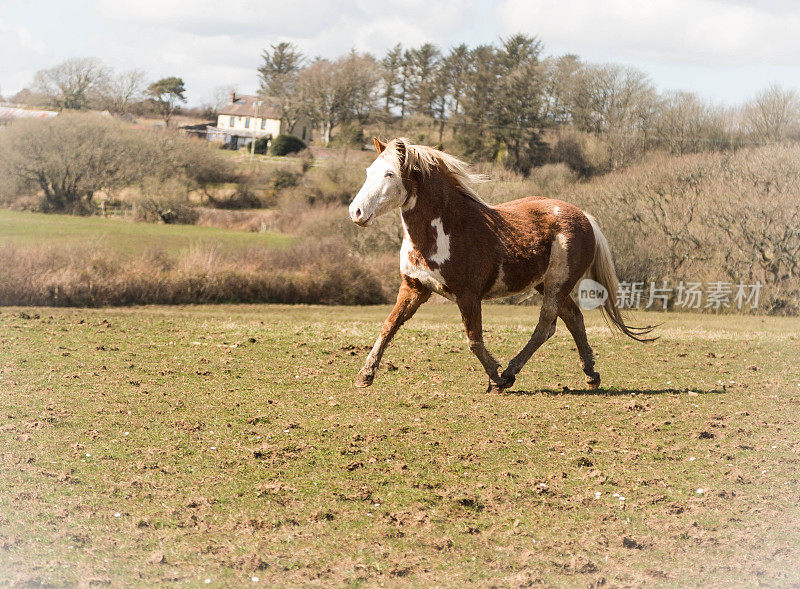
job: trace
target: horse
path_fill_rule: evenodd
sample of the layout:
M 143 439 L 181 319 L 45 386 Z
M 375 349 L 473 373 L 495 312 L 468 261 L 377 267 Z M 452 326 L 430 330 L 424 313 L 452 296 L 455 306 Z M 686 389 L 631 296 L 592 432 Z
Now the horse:
M 420 306 L 435 292 L 457 303 L 470 347 L 489 377 L 488 392 L 499 392 L 513 385 L 518 374 L 537 349 L 555 333 L 557 319 L 561 317 L 575 341 L 588 388 L 597 389 L 601 382 L 587 338 L 582 311 L 569 295 L 578 281 L 586 274 L 603 286 L 608 294 L 601 310 L 611 325 L 632 339 L 644 342 L 654 326 L 636 327 L 626 324 L 616 300 L 618 282 L 609 246 L 595 218 L 573 205 L 560 200 L 534 196 L 488 206 L 471 186 L 483 178 L 469 172 L 467 163 L 432 147 L 412 144 L 405 138 L 394 138 L 388 144 L 373 138 L 378 156 L 367 169 L 366 180 L 348 208 L 351 221 L 367 228 L 377 217 L 398 208 L 402 211 L 403 239 L 400 254 L 401 283 L 394 308 L 384 322 L 375 343 L 354 382 L 358 388 L 372 385 L 384 351 L 402 324 L 411 318 Z M 485 347 L 482 331 L 482 300 L 535 291 L 543 295 L 538 322 L 528 342 L 500 374 L 501 365 Z

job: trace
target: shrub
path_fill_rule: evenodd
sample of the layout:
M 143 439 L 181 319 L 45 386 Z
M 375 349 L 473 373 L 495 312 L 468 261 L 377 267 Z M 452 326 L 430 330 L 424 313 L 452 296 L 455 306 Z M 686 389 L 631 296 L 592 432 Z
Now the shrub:
M 361 125 L 353 121 L 349 121 L 341 125 L 338 132 L 331 143 L 331 147 L 340 147 L 361 149 L 365 142 L 363 129 Z
M 610 154 L 607 146 L 599 137 L 573 130 L 565 130 L 558 133 L 550 154 L 550 160 L 555 163 L 561 162 L 567 165 L 579 175 L 583 177 L 589 177 L 602 174 L 611 170 L 612 164 Z
M 257 139 L 253 147 L 254 153 L 263 155 L 267 154 L 268 149 L 270 145 L 271 140 L 271 136 L 265 136 Z
M 194 225 L 253 232 L 263 232 L 273 228 L 277 214 L 275 210 L 223 210 L 197 206 L 198 218 Z
M 274 140 L 270 148 L 270 155 L 281 156 L 302 151 L 307 146 L 300 139 L 291 135 L 278 135 Z
M 183 201 L 171 201 L 165 200 L 159 201 L 152 199 L 142 199 L 135 202 L 132 208 L 132 218 L 137 221 L 156 223 L 175 224 L 195 224 L 199 217 L 199 212 L 197 208 Z
M 703 153 L 678 157 L 657 155 L 630 169 L 614 173 L 582 186 L 567 197 L 598 217 L 614 252 L 620 278 L 629 281 L 691 280 L 696 281 L 761 282 L 764 286 L 760 307 L 774 313 L 797 313 L 800 290 L 800 231 L 800 145 L 743 149 L 735 153 Z
M 11 263 L 0 265 L 0 305 L 96 306 L 142 304 L 241 303 L 264 303 L 369 304 L 389 302 L 389 297 L 373 272 L 367 265 L 356 263 L 347 248 L 338 240 L 306 241 L 287 250 L 259 248 L 227 252 L 212 247 L 194 246 L 174 257 L 159 250 L 152 250 L 134 258 L 126 257 L 112 250 L 87 246 L 75 246 L 65 249 L 46 245 L 22 247 L 11 244 L 0 244 L 0 256 Z
M 269 184 L 271 188 L 277 191 L 296 186 L 301 175 L 299 173 L 283 168 L 278 168 L 269 176 Z
M 531 170 L 529 178 L 538 185 L 539 189 L 538 194 L 544 196 L 556 198 L 565 190 L 573 185 L 577 180 L 577 174 L 569 167 L 566 164 L 560 163 L 558 164 L 546 164 L 542 166 L 533 168 Z
M 180 186 L 184 195 L 195 189 L 234 178 L 234 171 L 229 161 L 203 142 L 188 138 L 169 130 L 153 131 L 137 130 L 122 122 L 98 115 L 66 113 L 47 120 L 22 120 L 0 134 L 0 176 L 12 177 L 17 185 L 40 191 L 43 196 L 41 211 L 88 213 L 94 209 L 93 196 L 102 191 L 108 194 L 129 185 Z
M 260 190 L 255 179 L 251 178 L 243 178 L 241 182 L 225 184 L 204 189 L 196 194 L 200 199 L 204 199 L 208 201 L 208 206 L 219 209 L 230 209 L 234 210 L 239 209 L 260 208 L 264 206 L 263 197 L 267 196 L 264 190 Z

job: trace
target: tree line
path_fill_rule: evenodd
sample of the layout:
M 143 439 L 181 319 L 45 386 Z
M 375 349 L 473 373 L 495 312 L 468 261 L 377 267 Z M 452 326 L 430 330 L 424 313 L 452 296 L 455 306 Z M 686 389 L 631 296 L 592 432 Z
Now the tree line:
M 68 59 L 52 67 L 37 71 L 34 77 L 32 87 L 24 89 L 9 99 L 13 102 L 42 106 L 63 110 L 81 110 L 90 109 L 105 110 L 118 115 L 135 114 L 139 115 L 156 113 L 161 116 L 167 125 L 181 105 L 186 103 L 185 84 L 181 77 L 171 76 L 148 83 L 146 73 L 137 69 L 120 72 L 114 71 L 96 57 Z
M 517 34 L 495 43 L 470 47 L 462 43 L 444 52 L 430 42 L 412 48 L 397 44 L 380 57 L 353 51 L 334 59 L 306 58 L 296 45 L 283 41 L 264 50 L 258 73 L 261 93 L 278 99 L 282 115 L 290 125 L 304 114 L 317 123 L 323 144 L 329 145 L 337 133 L 345 140 L 357 129 L 376 124 L 390 132 L 414 132 L 429 143 L 447 144 L 447 148 L 476 160 L 501 161 L 516 172 L 528 173 L 533 166 L 561 160 L 585 176 L 624 166 L 652 150 L 662 150 L 675 154 L 729 149 L 744 145 L 771 143 L 800 138 L 800 95 L 774 84 L 737 109 L 716 106 L 688 92 L 659 92 L 647 75 L 636 69 L 615 64 L 595 64 L 582 61 L 577 55 L 543 56 L 544 45 L 535 37 Z
M 364 127 L 389 135 L 406 135 L 417 141 L 438 145 L 472 160 L 498 162 L 524 175 L 537 165 L 563 162 L 580 175 L 589 176 L 623 167 L 656 150 L 676 154 L 733 149 L 746 145 L 762 145 L 800 138 L 800 94 L 773 84 L 739 107 L 720 107 L 684 91 L 659 92 L 646 73 L 616 64 L 589 64 L 576 55 L 544 56 L 544 46 L 538 38 L 517 33 L 496 43 L 470 47 L 463 43 L 444 51 L 429 42 L 412 48 L 397 44 L 380 57 L 354 50 L 335 58 L 309 58 L 293 43 L 281 42 L 263 50 L 258 70 L 259 92 L 277 102 L 282 118 L 290 129 L 302 117 L 309 117 L 318 128 L 321 144 L 362 145 Z M 115 72 L 95 58 L 74 58 L 36 73 L 32 87 L 12 96 L 12 101 L 69 110 L 98 109 L 120 114 L 158 113 L 167 124 L 186 101 L 184 80 L 175 76 L 150 82 L 141 70 Z M 225 99 L 218 98 L 204 108 L 194 109 L 193 114 L 211 117 Z

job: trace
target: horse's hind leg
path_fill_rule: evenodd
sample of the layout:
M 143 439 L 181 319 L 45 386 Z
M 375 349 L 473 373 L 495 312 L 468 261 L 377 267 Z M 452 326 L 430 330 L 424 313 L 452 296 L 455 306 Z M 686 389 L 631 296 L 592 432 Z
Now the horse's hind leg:
M 601 382 L 599 373 L 594 370 L 594 357 L 592 349 L 588 343 L 583 316 L 581 311 L 577 304 L 569 297 L 567 297 L 560 308 L 559 315 L 566 325 L 573 337 L 579 353 L 581 367 L 586 376 L 586 383 L 590 389 L 597 389 Z

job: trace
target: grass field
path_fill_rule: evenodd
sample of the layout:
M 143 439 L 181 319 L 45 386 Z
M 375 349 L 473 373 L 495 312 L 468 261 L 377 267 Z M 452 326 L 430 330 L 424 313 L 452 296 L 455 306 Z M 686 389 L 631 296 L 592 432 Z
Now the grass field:
M 800 584 L 800 319 L 668 314 L 659 341 L 646 346 L 612 336 L 594 313 L 587 320 L 605 390 L 585 391 L 575 352 L 563 325 L 526 368 L 512 391 L 490 396 L 477 362 L 468 352 L 454 305 L 427 305 L 399 334 L 372 389 L 356 390 L 350 385 L 388 309 L 384 307 L 222 306 L 104 309 L 2 308 L 0 324 L 0 584 L 150 586 L 157 582 L 209 586 L 687 586 L 788 586 Z M 505 361 L 521 347 L 535 324 L 535 308 L 486 306 L 487 344 Z
M 224 252 L 251 247 L 287 247 L 292 242 L 292 237 L 272 232 L 246 232 L 189 225 L 165 225 L 149 223 L 137 223 L 121 218 L 83 217 L 4 210 L 0 209 L 0 244 L 10 244 L 22 246 L 48 245 L 57 247 L 76 246 L 91 246 L 98 249 L 107 249 L 123 255 L 139 255 L 148 248 L 157 247 L 167 253 L 175 253 L 194 245 L 215 246 Z

